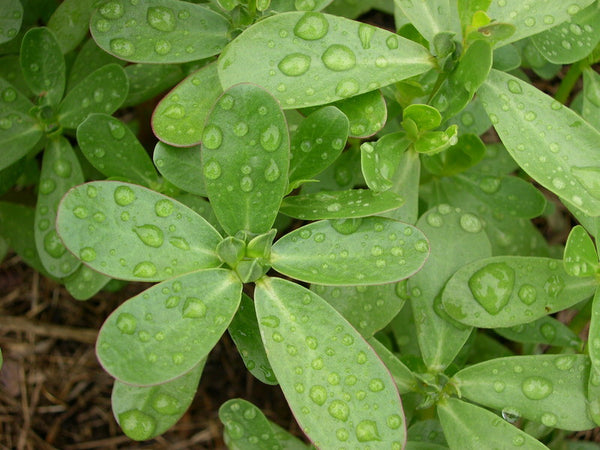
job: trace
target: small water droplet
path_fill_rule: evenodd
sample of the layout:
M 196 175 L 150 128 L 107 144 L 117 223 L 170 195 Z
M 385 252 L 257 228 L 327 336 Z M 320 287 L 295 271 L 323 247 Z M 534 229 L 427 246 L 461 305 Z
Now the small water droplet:
M 80 251 L 79 256 L 80 254 L 80 259 L 85 262 L 91 262 L 95 260 L 97 256 L 96 250 L 90 247 L 83 247 Z
M 176 352 L 178 353 L 174 353 L 171 358 L 174 364 L 177 365 L 182 365 L 185 360 L 185 356 L 182 354 L 184 353 Z
M 121 18 L 124 14 L 124 10 L 123 6 L 121 2 L 117 0 L 113 0 L 103 4 L 98 10 L 100 14 L 107 19 L 114 20 Z
M 139 262 L 135 267 L 133 271 L 133 275 L 140 278 L 150 278 L 156 275 L 157 269 L 155 265 L 151 262 L 147 261 Z
M 378 392 L 383 390 L 385 386 L 382 380 L 378 378 L 374 378 L 376 379 L 372 379 L 369 383 L 369 389 L 373 392 Z
M 162 199 L 155 203 L 155 212 L 158 217 L 168 217 L 173 213 L 174 207 L 173 203 L 170 200 L 166 199 Z
M 375 27 L 362 23 L 359 25 L 358 32 L 359 37 L 363 49 L 369 49 L 371 40 L 373 35 L 375 31 Z
M 301 76 L 309 70 L 311 63 L 311 58 L 305 54 L 299 53 L 291 53 L 283 58 L 278 65 L 279 70 L 285 75 L 294 77 Z
M 537 376 L 533 376 L 525 379 L 522 383 L 521 388 L 524 395 L 528 398 L 532 400 L 540 400 L 545 398 L 549 396 L 553 391 L 553 387 L 552 382 L 542 377 Z
M 126 206 L 132 203 L 136 198 L 134 191 L 130 187 L 122 185 L 116 188 L 114 192 L 114 199 L 117 205 L 122 206 Z
M 536 113 L 532 111 L 528 111 L 525 115 L 525 120 L 528 121 L 532 121 L 536 119 L 537 117 Z
M 502 412 L 502 416 L 508 423 L 513 423 L 517 422 L 520 418 L 520 412 L 513 408 L 503 408 L 501 414 Z
M 53 164 L 53 170 L 56 175 L 62 178 L 67 178 L 71 175 L 72 171 L 72 166 L 70 161 L 62 159 L 56 159 Z
M 156 428 L 156 422 L 154 418 L 137 409 L 133 409 L 120 414 L 119 415 L 119 424 L 128 437 L 140 441 L 150 439 L 153 435 Z
M 109 45 L 113 53 L 114 53 L 118 56 L 123 57 L 129 57 L 135 54 L 136 50 L 134 44 L 130 41 L 126 39 L 122 38 L 116 38 L 111 40 Z
M 320 39 L 326 35 L 329 28 L 329 24 L 326 18 L 323 14 L 315 12 L 307 12 L 299 19 L 294 28 L 294 34 L 300 38 L 307 40 L 316 40 Z
M 169 243 L 173 246 L 181 250 L 185 250 L 186 251 L 190 249 L 190 246 L 188 242 L 185 238 L 181 237 L 174 236 L 169 238 Z
M 472 275 L 468 282 L 469 287 L 475 299 L 489 314 L 496 315 L 503 309 L 508 302 L 513 291 L 515 275 L 513 269 L 505 263 L 492 263 L 480 269 Z
M 9 103 L 15 101 L 17 97 L 17 94 L 14 88 L 8 87 L 2 93 L 2 98 L 5 102 Z
M 462 229 L 467 232 L 472 233 L 476 233 L 480 232 L 482 228 L 482 224 L 478 217 L 474 215 L 469 213 L 464 213 L 460 218 L 459 222 Z
M 574 15 L 577 14 L 580 10 L 581 9 L 579 5 L 575 4 L 571 4 L 567 9 L 567 13 L 570 15 Z
M 174 119 L 180 119 L 184 118 L 186 114 L 185 109 L 181 104 L 175 103 L 168 106 L 163 113 L 163 115 L 169 118 Z
M 397 49 L 398 47 L 398 40 L 396 36 L 391 36 L 386 39 L 386 43 L 387 47 L 391 50 Z
M 504 391 L 505 387 L 505 383 L 501 381 L 496 381 L 493 386 L 495 391 L 495 392 L 500 393 Z
M 349 416 L 350 410 L 348 405 L 344 401 L 338 400 L 333 400 L 328 407 L 328 412 L 330 416 L 336 419 L 343 421 L 347 421 Z
M 247 193 L 252 191 L 254 187 L 254 183 L 251 177 L 247 176 L 245 176 L 241 178 L 240 183 L 240 188 L 242 191 Z
M 156 226 L 151 224 L 148 224 L 140 226 L 136 226 L 133 230 L 143 243 L 151 247 L 157 248 L 163 245 L 164 239 L 164 235 L 162 230 Z
M 279 147 L 282 140 L 282 136 L 279 128 L 275 124 L 271 124 L 261 133 L 260 138 L 260 142 L 263 149 L 269 152 L 276 151 Z
M 356 57 L 353 51 L 345 45 L 337 44 L 333 44 L 326 49 L 322 56 L 322 60 L 326 67 L 334 71 L 346 71 L 352 69 L 356 64 Z
M 158 39 L 160 40 L 157 40 L 154 47 L 154 51 L 159 55 L 164 55 L 168 54 L 171 50 L 172 46 L 170 42 L 166 40 L 162 39 Z
M 359 89 L 360 89 L 359 84 L 357 80 L 350 78 L 352 79 L 346 79 L 342 80 L 337 84 L 336 89 L 336 94 L 340 97 L 345 98 L 350 97 L 358 93 Z
M 427 216 L 426 220 L 429 225 L 436 228 L 442 227 L 444 223 L 443 218 L 439 213 L 435 212 L 430 212 Z
M 277 328 L 280 324 L 280 320 L 277 316 L 271 315 L 262 318 L 260 322 L 263 325 L 272 328 Z
M 535 25 L 536 21 L 537 20 L 533 17 L 527 17 L 524 22 L 526 26 L 531 27 L 532 27 Z
M 130 335 L 134 334 L 137 328 L 137 319 L 132 314 L 128 313 L 120 313 L 115 324 L 121 333 Z
M 547 279 L 544 285 L 544 292 L 551 297 L 555 298 L 561 293 L 565 286 L 564 280 L 558 275 L 553 275 Z
M 56 259 L 61 257 L 66 253 L 66 249 L 60 240 L 56 231 L 51 229 L 44 237 L 44 248 L 47 253 L 52 257 Z
M 363 420 L 356 425 L 355 432 L 356 437 L 359 442 L 377 441 L 381 440 L 378 430 L 376 422 L 369 420 Z
M 169 8 L 164 7 L 160 6 L 154 7 L 149 7 L 147 11 L 147 21 L 150 26 L 155 29 L 160 31 L 169 32 L 174 30 L 176 25 L 176 20 L 173 11 Z
M 325 388 L 323 386 L 319 385 L 315 385 L 310 388 L 309 396 L 314 403 L 320 406 L 324 405 L 327 399 L 327 392 Z
M 207 311 L 207 307 L 205 303 L 201 299 L 193 297 L 187 297 L 183 307 L 183 312 L 182 314 L 184 318 L 205 318 Z
M 541 417 L 541 420 L 542 424 L 546 426 L 551 428 L 556 426 L 558 419 L 556 415 L 552 413 L 546 412 L 548 413 L 544 413 Z
M 264 174 L 265 180 L 269 182 L 273 182 L 277 180 L 280 176 L 280 171 L 278 166 L 276 162 L 272 159 L 271 159 L 268 167 L 265 169 Z
M 246 122 L 241 121 L 241 122 L 236 123 L 233 128 L 233 131 L 236 136 L 241 137 L 245 136 L 248 132 L 249 128 Z
M 519 299 L 525 304 L 530 305 L 534 303 L 536 299 L 537 295 L 536 288 L 533 286 L 528 284 L 524 284 L 519 288 L 518 295 Z
M 489 176 L 485 177 L 480 181 L 479 186 L 482 191 L 488 194 L 493 194 L 499 190 L 501 183 L 501 179 L 496 177 Z
M 212 180 L 216 180 L 221 176 L 222 172 L 221 166 L 215 159 L 211 159 L 204 165 L 203 172 L 206 179 Z
M 151 402 L 151 405 L 154 410 L 161 414 L 171 415 L 178 414 L 181 410 L 181 405 L 178 399 L 172 396 L 162 392 L 158 392 L 153 398 Z
M 45 178 L 40 181 L 39 188 L 40 193 L 46 195 L 51 193 L 55 190 L 56 186 L 56 184 L 54 180 L 50 178 Z
M 559 356 L 554 362 L 555 366 L 560 370 L 565 371 L 570 369 L 574 366 L 575 362 L 575 358 L 574 358 L 570 356 Z
M 203 132 L 203 140 L 202 142 L 204 147 L 210 149 L 218 149 L 221 145 L 223 137 L 221 129 L 217 126 L 213 124 L 208 124 L 205 128 Z

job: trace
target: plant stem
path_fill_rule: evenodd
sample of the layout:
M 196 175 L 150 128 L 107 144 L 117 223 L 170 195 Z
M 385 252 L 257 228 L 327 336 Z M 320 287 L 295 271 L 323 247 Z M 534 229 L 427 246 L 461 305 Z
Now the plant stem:
M 555 95 L 555 99 L 561 103 L 565 104 L 569 97 L 577 81 L 582 74 L 583 70 L 588 64 L 584 61 L 579 61 L 571 66 L 562 81 Z

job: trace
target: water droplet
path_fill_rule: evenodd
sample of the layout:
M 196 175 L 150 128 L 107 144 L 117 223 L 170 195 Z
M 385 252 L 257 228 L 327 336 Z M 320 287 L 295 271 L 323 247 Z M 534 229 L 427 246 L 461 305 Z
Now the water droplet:
M 514 437 L 513 436 L 512 442 L 514 446 L 521 446 L 525 443 L 525 439 L 523 436 L 519 435 L 518 435 Z
M 294 28 L 294 34 L 299 37 L 305 40 L 315 40 L 320 39 L 326 35 L 329 28 L 329 24 L 326 18 L 323 14 L 315 12 L 307 12 L 299 19 Z
M 323 53 L 322 60 L 326 67 L 334 71 L 346 71 L 352 69 L 356 64 L 356 57 L 353 51 L 345 45 L 337 44 L 333 44 Z
M 53 258 L 57 259 L 64 255 L 66 251 L 66 249 L 60 240 L 56 231 L 51 229 L 44 237 L 44 248 L 47 253 Z
M 320 406 L 324 404 L 327 399 L 327 392 L 325 388 L 323 386 L 319 385 L 315 385 L 310 388 L 309 396 L 313 402 Z
M 222 142 L 223 137 L 221 129 L 217 126 L 213 124 L 208 124 L 205 128 L 203 132 L 203 140 L 202 142 L 204 147 L 210 149 L 215 149 L 219 148 Z
M 371 40 L 373 35 L 375 31 L 375 27 L 362 23 L 359 25 L 358 32 L 359 37 L 363 49 L 369 49 Z
M 190 249 L 190 246 L 188 242 L 185 238 L 173 236 L 169 238 L 169 243 L 173 246 L 181 250 L 185 250 L 186 251 Z
M 414 246 L 415 250 L 421 253 L 425 253 L 429 251 L 429 245 L 427 241 L 422 239 L 415 242 Z
M 338 400 L 333 400 L 328 407 L 328 412 L 330 416 L 334 418 L 345 422 L 348 419 L 350 410 L 348 405 L 344 401 Z
M 123 6 L 121 2 L 117 0 L 112 0 L 102 5 L 98 10 L 101 15 L 107 19 L 114 20 L 121 18 L 124 14 L 124 10 Z
M 427 219 L 426 220 L 429 225 L 433 227 L 438 228 L 442 226 L 444 222 L 442 217 L 439 213 L 435 212 L 432 212 L 427 215 Z
M 185 361 L 185 357 L 183 354 L 183 353 L 178 352 L 173 354 L 171 359 L 175 365 L 181 365 Z
M 553 24 L 555 20 L 553 16 L 549 15 L 545 15 L 543 19 L 544 23 L 547 24 Z
M 536 23 L 536 19 L 533 17 L 527 17 L 524 22 L 526 26 L 531 27 L 533 27 Z
M 263 325 L 272 328 L 276 328 L 280 325 L 280 321 L 278 317 L 276 316 L 270 315 L 262 318 L 260 322 Z
M 554 362 L 555 366 L 560 370 L 565 371 L 570 369 L 574 366 L 575 362 L 575 358 L 574 358 L 570 356 L 559 356 Z
M 117 55 L 121 57 L 128 57 L 133 55 L 136 50 L 134 44 L 130 41 L 126 39 L 122 38 L 115 38 L 110 41 L 110 47 L 112 51 Z
M 493 386 L 495 391 L 495 392 L 500 393 L 504 391 L 505 387 L 505 383 L 501 381 L 496 381 Z
M 309 70 L 311 62 L 311 58 L 305 54 L 299 53 L 291 53 L 283 58 L 278 65 L 279 70 L 285 75 L 294 77 L 303 75 L 305 73 Z
M 39 230 L 44 231 L 46 231 L 50 226 L 50 221 L 47 219 L 42 219 L 38 224 L 38 226 Z
M 269 152 L 276 151 L 279 147 L 282 140 L 282 136 L 279 128 L 275 124 L 271 124 L 261 133 L 260 138 L 260 142 L 263 149 Z
M 162 246 L 164 239 L 164 235 L 162 230 L 156 226 L 151 224 L 146 224 L 148 225 L 136 226 L 133 230 L 144 244 L 156 248 Z
M 336 95 L 343 98 L 350 97 L 358 93 L 359 89 L 359 84 L 357 80 L 353 79 L 346 79 L 339 82 L 336 87 Z
M 170 309 L 176 307 L 180 302 L 181 298 L 178 296 L 169 296 L 165 301 L 165 307 Z
M 156 267 L 153 263 L 148 261 L 144 261 L 137 264 L 133 271 L 133 275 L 140 278 L 150 278 L 156 275 L 157 271 Z
M 467 232 L 472 233 L 476 233 L 480 232 L 482 228 L 482 224 L 478 217 L 474 215 L 469 213 L 464 213 L 460 218 L 460 224 L 461 228 Z
M 134 191 L 130 187 L 122 185 L 116 188 L 114 192 L 114 199 L 118 206 L 126 206 L 132 203 L 136 198 Z
M 162 199 L 155 203 L 155 212 L 158 217 L 168 217 L 173 213 L 174 207 L 173 203 L 170 200 L 166 199 Z
M 349 434 L 347 430 L 343 428 L 338 428 L 340 429 L 336 430 L 336 436 L 339 441 L 344 442 L 349 438 Z
M 376 379 L 372 379 L 369 383 L 369 389 L 373 392 L 378 392 L 383 390 L 385 386 L 382 380 L 378 378 L 374 378 Z
M 243 192 L 247 192 L 247 193 L 252 191 L 254 187 L 254 183 L 251 177 L 247 176 L 245 176 L 241 178 L 240 183 L 240 188 Z
M 342 219 L 334 220 L 330 221 L 331 225 L 337 232 L 341 234 L 348 235 L 353 233 L 357 231 L 360 226 L 362 222 L 362 218 L 354 218 L 352 219 Z
M 55 190 L 56 186 L 56 184 L 54 180 L 50 178 L 45 178 L 40 181 L 39 188 L 40 193 L 46 195 L 51 193 Z
M 558 420 L 557 416 L 555 414 L 551 413 L 544 413 L 541 417 L 541 423 L 546 426 L 551 428 L 555 426 L 557 424 Z
M 176 25 L 176 20 L 173 11 L 169 8 L 159 6 L 155 7 L 149 7 L 147 11 L 147 21 L 149 25 L 157 30 L 167 32 L 174 30 Z
M 514 423 L 518 421 L 520 418 L 520 412 L 513 408 L 506 408 L 502 409 L 502 416 L 506 421 L 510 423 Z
M 391 36 L 386 39 L 386 43 L 387 47 L 391 50 L 397 49 L 398 47 L 398 40 L 396 36 Z
M 80 251 L 79 255 L 81 260 L 87 262 L 91 262 L 95 260 L 97 256 L 96 250 L 90 247 L 83 247 Z
M 322 358 L 320 357 L 316 358 L 311 362 L 311 367 L 315 370 L 320 370 L 322 369 L 324 364 Z
M 492 194 L 498 191 L 500 187 L 501 183 L 501 179 L 495 177 L 489 176 L 485 177 L 480 181 L 479 186 L 482 191 L 488 194 Z
M 537 376 L 533 376 L 525 379 L 522 383 L 521 388 L 524 395 L 528 398 L 532 400 L 540 400 L 545 398 L 549 396 L 553 391 L 553 387 L 552 382 L 542 377 Z
M 72 167 L 71 162 L 63 159 L 59 159 L 53 162 L 53 170 L 55 174 L 62 178 L 67 178 L 71 175 L 72 171 Z
M 181 411 L 181 407 L 180 403 L 178 399 L 172 396 L 165 393 L 159 392 L 154 397 L 151 402 L 152 408 L 156 411 L 161 414 L 172 415 L 177 414 Z
M 555 298 L 561 293 L 565 286 L 563 279 L 557 275 L 553 275 L 547 279 L 544 285 L 544 291 L 551 297 Z
M 2 93 L 2 98 L 5 102 L 9 103 L 15 101 L 17 97 L 17 95 L 16 90 L 10 87 L 5 89 Z
M 513 269 L 504 263 L 492 263 L 480 269 L 469 279 L 468 284 L 471 291 L 474 297 L 481 306 L 490 314 L 495 315 L 499 313 L 509 301 L 514 285 L 515 274 Z
M 171 50 L 172 47 L 170 42 L 166 40 L 160 39 L 161 40 L 157 40 L 154 47 L 154 51 L 159 55 L 164 55 L 168 54 Z
M 356 358 L 357 363 L 362 365 L 363 364 L 367 362 L 367 356 L 363 351 L 359 351 Z
M 316 338 L 311 336 L 307 336 L 305 340 L 307 346 L 311 349 L 316 349 L 318 345 L 318 342 Z
M 577 14 L 580 10 L 580 6 L 576 4 L 572 4 L 567 8 L 567 12 L 569 15 L 573 15 Z
M 214 180 L 218 179 L 221 175 L 222 171 L 220 164 L 215 160 L 211 158 L 204 166 L 203 172 L 205 177 L 210 180 Z
M 381 440 L 378 430 L 376 422 L 369 420 L 363 420 L 357 424 L 355 430 L 355 434 L 359 442 L 363 442 L 376 441 Z
M 530 305 L 534 303 L 536 299 L 537 295 L 536 289 L 533 285 L 525 284 L 519 288 L 518 295 L 519 299 L 525 304 Z
M 525 115 L 525 120 L 528 121 L 532 121 L 536 119 L 537 117 L 536 113 L 532 111 L 528 111 Z
M 269 182 L 273 182 L 277 180 L 280 176 L 280 171 L 278 166 L 276 162 L 272 159 L 271 159 L 268 167 L 265 169 L 264 174 L 265 180 Z
M 249 128 L 247 124 L 245 122 L 241 121 L 234 125 L 233 130 L 234 134 L 238 136 L 238 137 L 242 137 L 246 135 L 248 132 Z
M 150 439 L 153 435 L 156 428 L 156 422 L 154 418 L 137 409 L 133 409 L 120 414 L 119 415 L 119 424 L 128 437 L 140 441 Z
M 219 102 L 219 106 L 224 110 L 231 110 L 233 107 L 235 102 L 234 98 L 230 95 L 228 94 L 224 94 L 221 98 Z
M 120 313 L 115 324 L 121 333 L 130 335 L 134 334 L 137 328 L 137 319 L 132 314 L 128 313 Z
M 556 335 L 556 332 L 555 327 L 548 323 L 544 323 L 540 328 L 540 332 L 545 339 L 546 339 L 548 343 L 553 341 Z
M 163 115 L 169 118 L 174 119 L 181 119 L 185 117 L 186 113 L 184 108 L 181 104 L 175 103 L 168 106 L 163 113 Z
M 184 318 L 205 318 L 207 311 L 207 307 L 205 303 L 201 299 L 193 297 L 187 297 L 183 307 L 183 314 L 182 314 Z

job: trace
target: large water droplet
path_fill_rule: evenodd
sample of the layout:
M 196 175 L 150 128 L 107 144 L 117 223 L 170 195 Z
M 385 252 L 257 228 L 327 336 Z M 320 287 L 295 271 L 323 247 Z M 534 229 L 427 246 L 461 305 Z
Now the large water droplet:
M 310 388 L 309 396 L 313 402 L 320 406 L 324 404 L 327 399 L 327 392 L 325 388 L 323 386 L 319 385 L 315 385 Z
M 301 76 L 309 70 L 311 62 L 311 58 L 305 54 L 299 53 L 293 53 L 286 56 L 279 62 L 278 67 L 280 71 L 284 74 L 288 76 Z
M 120 313 L 115 324 L 121 333 L 130 335 L 134 334 L 137 328 L 137 319 L 132 314 L 128 313 Z
M 149 439 L 153 436 L 156 426 L 156 422 L 154 418 L 137 409 L 133 409 L 120 414 L 119 415 L 119 424 L 128 437 L 140 441 Z
M 376 422 L 369 420 L 363 420 L 357 424 L 355 430 L 355 434 L 359 442 L 363 442 L 376 441 L 381 440 L 378 430 Z
M 478 217 L 474 215 L 469 213 L 464 213 L 460 218 L 459 222 L 462 229 L 467 232 L 472 233 L 478 233 L 482 228 L 482 224 Z
M 103 4 L 98 11 L 101 15 L 107 19 L 114 20 L 118 19 L 122 17 L 124 13 L 124 9 L 122 3 L 117 0 L 113 0 Z
M 504 263 L 492 263 L 480 269 L 469 279 L 468 284 L 473 296 L 488 313 L 494 315 L 499 313 L 505 306 L 508 302 L 513 291 L 515 275 L 513 269 Z
M 159 6 L 155 7 L 149 7 L 147 11 L 147 21 L 149 25 L 157 30 L 167 32 L 174 30 L 176 25 L 176 20 L 173 11 L 169 8 Z
M 162 199 L 164 200 L 159 200 L 155 205 L 155 212 L 158 217 L 168 217 L 173 213 L 174 207 L 173 203 L 170 200 L 166 199 Z
M 209 149 L 215 149 L 219 148 L 222 142 L 223 137 L 221 129 L 217 126 L 213 124 L 208 124 L 205 128 L 203 132 L 203 141 L 202 139 L 203 146 Z
M 44 248 L 47 253 L 53 258 L 57 259 L 64 255 L 66 251 L 66 249 L 60 240 L 59 236 L 55 230 L 50 230 L 44 237 Z
M 345 45 L 337 44 L 333 44 L 323 53 L 322 60 L 326 67 L 334 71 L 346 71 L 352 69 L 356 64 L 356 57 L 353 51 Z
M 215 180 L 219 178 L 222 174 L 222 170 L 220 164 L 215 160 L 211 158 L 204 166 L 203 172 L 205 177 L 210 180 Z
M 485 177 L 480 181 L 479 186 L 482 191 L 488 194 L 493 194 L 499 190 L 501 183 L 501 179 L 496 177 L 488 176 L 490 177 Z
M 143 243 L 151 247 L 158 248 L 163 244 L 164 240 L 164 235 L 162 230 L 156 226 L 151 224 L 145 225 L 134 227 L 134 231 Z
M 148 261 L 144 261 L 137 264 L 133 271 L 134 276 L 141 278 L 150 278 L 156 275 L 157 271 L 156 267 L 153 263 Z
M 328 411 L 331 416 L 336 419 L 343 421 L 347 421 L 349 414 L 350 410 L 348 405 L 344 401 L 338 400 L 333 400 L 328 407 Z
M 326 18 L 323 14 L 315 12 L 307 12 L 298 21 L 294 28 L 294 34 L 299 37 L 306 40 L 316 40 L 324 37 L 327 33 L 329 28 L 329 24 Z
M 360 226 L 362 222 L 362 218 L 354 218 L 352 219 L 342 219 L 334 220 L 330 221 L 331 225 L 337 232 L 342 234 L 347 235 L 351 234 L 357 231 Z
M 525 379 L 522 383 L 521 388 L 524 395 L 528 398 L 532 400 L 540 400 L 545 398 L 549 396 L 553 391 L 553 386 L 551 381 L 539 376 L 533 376 Z
M 269 152 L 272 152 L 278 149 L 282 139 L 281 133 L 279 128 L 275 124 L 271 124 L 261 133 L 260 138 L 260 142 L 263 149 Z
M 182 314 L 184 318 L 205 318 L 207 311 L 207 307 L 205 303 L 201 299 L 193 297 L 187 297 L 183 307 L 183 314 Z
M 553 275 L 547 279 L 544 285 L 544 291 L 551 297 L 555 298 L 561 293 L 565 286 L 564 280 L 558 275 Z
M 115 189 L 114 194 L 114 199 L 118 206 L 126 206 L 130 204 L 134 201 L 136 197 L 134 191 L 130 187 L 126 186 L 120 186 Z
M 131 56 L 136 52 L 134 44 L 130 41 L 126 39 L 122 38 L 115 38 L 110 41 L 110 47 L 113 52 L 118 56 L 123 57 L 127 57 Z

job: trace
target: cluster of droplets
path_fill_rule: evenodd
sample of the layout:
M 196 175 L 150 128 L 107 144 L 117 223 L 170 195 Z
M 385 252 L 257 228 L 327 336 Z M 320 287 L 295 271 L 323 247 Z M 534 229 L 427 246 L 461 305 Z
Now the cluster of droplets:
M 262 317 L 260 322 L 266 329 L 264 334 L 287 353 L 292 370 L 293 395 L 298 399 L 302 416 L 313 416 L 326 413 L 334 421 L 336 438 L 342 443 L 347 441 L 352 433 L 359 442 L 380 441 L 383 423 L 368 419 L 362 419 L 354 406 L 358 402 L 361 411 L 378 411 L 389 394 L 389 385 L 379 377 L 367 377 L 357 376 L 352 369 L 340 367 L 340 360 L 336 356 L 344 355 L 344 360 L 353 367 L 360 367 L 372 362 L 366 352 L 361 350 L 357 340 L 341 326 L 336 326 L 329 336 L 315 336 L 297 333 L 297 323 L 304 323 L 305 314 L 298 317 L 293 313 L 285 325 L 276 314 Z M 391 414 L 384 418 L 386 426 L 391 430 L 397 430 L 404 424 L 404 420 L 399 414 Z M 302 307 L 297 312 L 313 314 L 311 307 L 313 303 L 312 294 L 305 294 L 301 300 Z M 321 380 L 307 385 L 307 380 Z M 306 431 L 310 434 L 310 429 L 305 427 Z M 314 371 L 314 375 L 306 374 Z
M 20 115 L 14 113 L 10 113 L 0 117 L 0 130 L 10 130 L 13 126 L 21 124 L 24 121 Z M 0 96 L 1 102 L 6 104 L 8 110 L 14 109 L 14 107 L 10 107 L 10 104 L 14 103 L 17 99 L 18 95 L 16 90 L 11 87 L 7 87 L 1 92 Z

